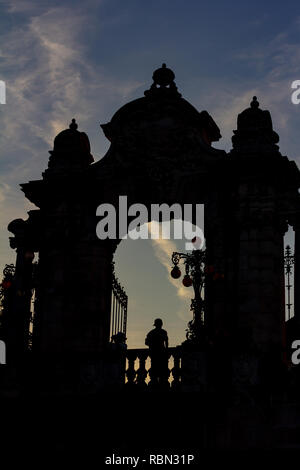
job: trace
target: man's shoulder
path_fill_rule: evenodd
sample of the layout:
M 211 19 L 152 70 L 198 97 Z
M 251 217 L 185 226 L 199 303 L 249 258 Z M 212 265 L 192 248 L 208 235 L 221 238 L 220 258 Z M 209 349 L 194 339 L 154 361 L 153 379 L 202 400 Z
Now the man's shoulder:
M 154 329 L 153 329 L 149 331 L 147 335 L 148 336 L 150 336 L 154 334 L 156 330 Z

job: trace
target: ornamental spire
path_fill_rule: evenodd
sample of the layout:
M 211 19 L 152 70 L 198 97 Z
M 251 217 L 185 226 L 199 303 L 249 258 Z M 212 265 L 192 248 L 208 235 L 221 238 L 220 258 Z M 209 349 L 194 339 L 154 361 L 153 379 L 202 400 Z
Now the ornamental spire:
M 163 63 L 161 68 L 155 70 L 152 76 L 153 80 L 153 84 L 151 86 L 150 90 L 145 91 L 145 96 L 152 96 L 167 97 L 165 96 L 181 97 L 177 90 L 175 82 L 174 83 L 175 76 L 174 72 Z
M 259 103 L 256 96 L 253 96 L 253 98 L 250 104 L 250 106 L 253 110 L 253 108 L 256 109 L 259 107 Z
M 237 130 L 232 131 L 234 134 L 232 138 L 233 150 L 245 154 L 258 154 L 256 155 L 278 153 L 279 149 L 278 145 L 276 145 L 279 141 L 279 136 L 273 129 L 272 120 L 269 111 L 263 110 L 259 107 L 259 103 L 257 97 L 254 95 L 249 108 L 248 108 L 238 115 L 237 124 Z
M 78 126 L 78 124 L 77 124 L 75 119 L 73 117 L 71 124 L 70 122 L 69 128 L 72 130 L 77 130 Z

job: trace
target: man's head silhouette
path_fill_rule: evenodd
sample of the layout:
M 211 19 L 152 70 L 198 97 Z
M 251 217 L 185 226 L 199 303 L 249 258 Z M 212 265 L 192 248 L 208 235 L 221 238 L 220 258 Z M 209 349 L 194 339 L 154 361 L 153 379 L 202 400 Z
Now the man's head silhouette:
M 163 322 L 160 318 L 156 318 L 158 319 L 155 319 L 154 324 L 155 327 L 160 328 L 162 327 L 163 323 Z

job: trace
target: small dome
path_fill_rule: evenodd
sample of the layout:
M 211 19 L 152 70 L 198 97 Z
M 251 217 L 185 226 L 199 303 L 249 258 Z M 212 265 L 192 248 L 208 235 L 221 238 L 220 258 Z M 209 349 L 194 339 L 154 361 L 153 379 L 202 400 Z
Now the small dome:
M 94 159 L 90 152 L 90 143 L 87 134 L 77 130 L 78 126 L 75 119 L 73 119 L 68 129 L 64 130 L 57 135 L 54 140 L 54 146 L 53 151 L 50 151 L 50 157 L 48 166 L 48 170 L 46 170 L 45 175 L 54 170 L 56 171 L 82 169 L 86 167 L 94 161 Z
M 278 151 L 278 146 L 276 145 L 279 141 L 279 136 L 273 129 L 271 116 L 269 111 L 259 109 L 259 103 L 256 96 L 254 96 L 248 108 L 238 115 L 237 122 L 237 130 L 233 131 L 235 135 L 232 137 L 233 149 L 243 153 L 262 152 L 271 152 Z
M 71 124 L 69 125 L 69 129 L 64 130 L 57 135 L 54 140 L 54 152 L 79 152 L 86 155 L 90 164 L 95 160 L 90 153 L 90 145 L 88 137 L 86 133 L 77 131 L 78 125 L 73 117 Z
M 273 129 L 271 117 L 269 111 L 264 111 L 259 108 L 259 103 L 256 96 L 254 96 L 250 104 L 250 107 L 245 110 L 239 114 L 237 122 L 237 130 L 248 129 L 267 129 L 271 130 Z

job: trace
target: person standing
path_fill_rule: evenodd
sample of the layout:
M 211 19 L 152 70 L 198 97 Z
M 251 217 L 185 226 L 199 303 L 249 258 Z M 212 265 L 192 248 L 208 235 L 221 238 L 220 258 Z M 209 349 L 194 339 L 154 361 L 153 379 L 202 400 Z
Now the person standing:
M 149 347 L 149 353 L 151 360 L 151 368 L 150 372 L 151 382 L 152 385 L 167 385 L 168 381 L 169 374 L 168 363 L 168 336 L 167 331 L 162 328 L 163 323 L 161 319 L 157 318 L 154 322 L 155 328 L 150 331 L 147 335 L 145 340 L 145 344 Z

